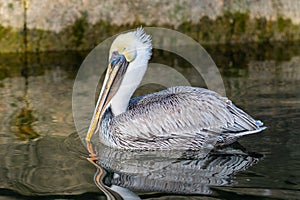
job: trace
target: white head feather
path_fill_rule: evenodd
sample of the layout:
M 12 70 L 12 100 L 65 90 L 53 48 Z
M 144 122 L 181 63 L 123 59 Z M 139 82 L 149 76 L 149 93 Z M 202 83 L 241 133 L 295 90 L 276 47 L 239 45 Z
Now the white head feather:
M 138 28 L 136 31 L 130 32 L 123 34 L 119 35 L 114 41 L 111 46 L 110 51 L 110 58 L 113 51 L 118 51 L 119 53 L 124 55 L 126 59 L 129 63 L 127 70 L 124 76 L 121 84 L 118 90 L 114 96 L 111 101 L 111 108 L 114 115 L 118 115 L 126 111 L 128 106 L 129 101 L 132 95 L 140 83 L 146 71 L 150 57 L 151 57 L 152 51 L 151 36 L 146 34 L 142 28 Z

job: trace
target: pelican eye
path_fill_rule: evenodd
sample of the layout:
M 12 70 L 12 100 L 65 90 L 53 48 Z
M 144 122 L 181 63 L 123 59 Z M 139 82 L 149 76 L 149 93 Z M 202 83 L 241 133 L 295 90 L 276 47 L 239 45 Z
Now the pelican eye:
M 125 56 L 121 54 L 120 55 L 118 51 L 113 51 L 110 59 L 111 66 L 113 67 L 117 65 L 117 63 L 122 62 L 124 62 L 125 58 Z

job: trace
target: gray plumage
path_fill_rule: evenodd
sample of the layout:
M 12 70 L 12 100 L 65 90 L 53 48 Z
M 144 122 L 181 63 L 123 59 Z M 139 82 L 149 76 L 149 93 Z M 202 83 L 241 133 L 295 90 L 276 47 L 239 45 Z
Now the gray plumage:
M 258 132 L 264 129 L 261 122 L 255 120 L 243 111 L 235 106 L 229 99 L 207 89 L 181 86 L 169 88 L 162 91 L 129 100 L 140 83 L 146 71 L 151 54 L 151 37 L 145 33 L 143 29 L 140 28 L 135 31 L 119 35 L 111 45 L 109 63 L 104 81 L 96 106 L 94 113 L 86 138 L 89 142 L 94 132 L 98 132 L 100 136 L 100 141 L 109 146 L 117 148 L 130 149 L 188 149 L 211 148 L 217 145 L 229 144 L 235 141 L 241 136 Z
M 166 89 L 162 91 L 135 98 L 131 100 L 127 111 L 117 116 L 113 116 L 112 112 L 108 109 L 102 122 L 102 126 L 100 136 L 101 140 L 106 140 L 112 146 L 117 148 L 132 149 L 197 149 L 205 147 L 210 147 L 232 143 L 242 136 L 258 132 L 264 129 L 261 122 L 255 120 L 243 111 L 235 106 L 228 98 L 222 96 L 215 92 L 202 88 L 180 86 Z

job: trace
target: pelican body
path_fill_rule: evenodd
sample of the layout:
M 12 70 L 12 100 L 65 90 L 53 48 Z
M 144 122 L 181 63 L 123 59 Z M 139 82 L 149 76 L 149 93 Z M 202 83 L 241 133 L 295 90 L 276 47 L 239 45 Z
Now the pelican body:
M 156 149 L 169 150 L 173 149 L 194 150 L 206 147 L 212 147 L 220 145 L 226 145 L 234 142 L 242 136 L 259 132 L 265 129 L 262 122 L 255 120 L 243 111 L 235 106 L 228 98 L 224 97 L 217 93 L 208 89 L 184 86 L 173 87 L 154 93 L 130 99 L 145 74 L 152 50 L 151 37 L 145 33 L 142 28 L 138 28 L 137 30 L 119 35 L 114 41 L 111 46 L 109 54 L 109 63 L 104 81 L 96 106 L 86 138 L 89 142 L 94 133 L 98 133 L 102 143 L 115 148 L 128 149 L 145 149 L 152 150 Z

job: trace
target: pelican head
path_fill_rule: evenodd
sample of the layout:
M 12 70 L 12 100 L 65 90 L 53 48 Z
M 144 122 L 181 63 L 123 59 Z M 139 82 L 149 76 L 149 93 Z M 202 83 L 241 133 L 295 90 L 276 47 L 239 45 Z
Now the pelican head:
M 94 132 L 99 130 L 101 121 L 106 109 L 110 107 L 114 116 L 118 115 L 126 111 L 130 98 L 140 83 L 146 71 L 148 62 L 151 56 L 152 45 L 151 44 L 151 37 L 144 32 L 143 28 L 138 28 L 137 30 L 119 35 L 112 43 L 109 53 L 109 62 L 104 81 L 96 106 L 90 126 L 86 138 L 89 142 Z

